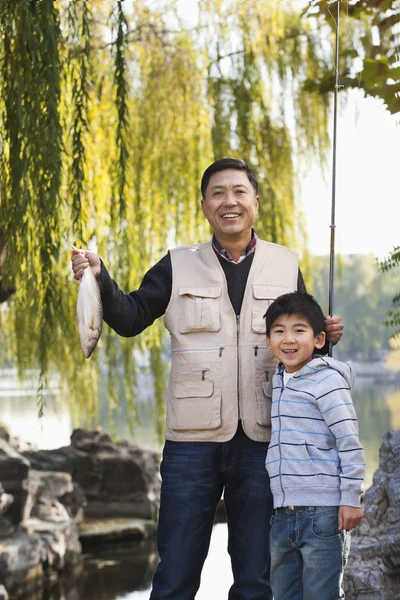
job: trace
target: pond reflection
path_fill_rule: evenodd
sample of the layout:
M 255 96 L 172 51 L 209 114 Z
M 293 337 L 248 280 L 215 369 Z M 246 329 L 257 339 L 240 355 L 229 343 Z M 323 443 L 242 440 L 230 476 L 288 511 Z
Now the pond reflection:
M 365 488 L 369 487 L 372 483 L 373 474 L 379 465 L 379 449 L 381 445 L 383 437 L 387 431 L 400 428 L 400 386 L 395 385 L 381 384 L 371 378 L 358 378 L 353 395 L 353 399 L 357 414 L 359 424 L 360 438 L 362 444 L 364 448 L 367 466 L 366 471 Z
M 156 545 L 154 539 L 135 543 L 123 543 L 102 549 L 94 554 L 92 553 L 85 554 L 85 561 L 82 573 L 76 585 L 77 598 L 84 600 L 113 600 L 135 590 L 145 590 L 150 587 L 152 577 L 157 561 Z

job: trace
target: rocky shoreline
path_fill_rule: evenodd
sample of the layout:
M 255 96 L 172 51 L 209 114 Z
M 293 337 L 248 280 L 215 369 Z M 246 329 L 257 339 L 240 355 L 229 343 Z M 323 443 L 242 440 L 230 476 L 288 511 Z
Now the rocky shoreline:
M 24 598 L 35 590 L 39 593 L 41 589 L 61 576 L 81 569 L 83 550 L 129 541 L 137 544 L 155 537 L 160 484 L 158 455 L 126 441 L 114 443 L 108 435 L 102 432 L 77 429 L 71 434 L 71 445 L 54 450 L 29 450 L 18 452 L 11 444 L 6 433 L 0 440 L 0 583 L 0 598 Z
M 157 560 L 155 536 L 160 486 L 159 466 L 160 456 L 127 441 L 115 442 L 104 432 L 77 429 L 72 433 L 70 445 L 54 450 L 21 449 L 10 441 L 8 434 L 0 429 L 0 600 L 27 598 L 41 600 L 46 589 L 46 598 L 101 598 L 102 580 L 94 573 L 100 569 L 104 572 L 114 569 L 116 583 L 122 575 L 131 582 L 131 589 L 148 588 Z M 352 536 L 352 547 L 344 581 L 347 600 L 394 600 L 400 597 L 400 430 L 386 433 L 380 451 L 380 465 L 375 473 L 372 486 L 366 491 L 364 503 L 364 522 Z M 221 503 L 215 522 L 224 521 L 224 511 Z M 129 563 L 122 558 L 125 551 L 129 558 Z
M 400 598 L 400 430 L 390 431 L 384 436 L 380 451 L 380 457 L 379 468 L 375 471 L 372 484 L 366 492 L 363 505 L 364 519 L 362 524 L 352 535 L 350 556 L 345 573 L 345 584 L 346 600 L 396 600 Z

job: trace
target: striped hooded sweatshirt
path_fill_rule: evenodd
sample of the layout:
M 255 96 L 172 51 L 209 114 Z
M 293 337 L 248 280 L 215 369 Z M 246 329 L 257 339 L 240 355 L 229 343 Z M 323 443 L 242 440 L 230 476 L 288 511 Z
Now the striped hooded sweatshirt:
M 365 471 L 365 462 L 363 450 L 359 440 L 357 419 L 350 392 L 354 382 L 354 373 L 349 363 L 344 363 L 328 357 L 316 356 L 290 378 L 285 387 L 283 379 L 284 367 L 280 362 L 273 377 L 272 418 L 272 434 L 266 461 L 266 467 L 269 473 L 275 508 L 289 506 L 360 506 L 360 496 L 363 491 L 363 482 Z

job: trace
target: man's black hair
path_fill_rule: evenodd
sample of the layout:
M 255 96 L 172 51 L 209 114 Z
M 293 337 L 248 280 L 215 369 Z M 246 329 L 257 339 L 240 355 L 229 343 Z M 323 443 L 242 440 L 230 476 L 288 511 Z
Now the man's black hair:
M 256 195 L 258 194 L 258 183 L 253 172 L 243 160 L 231 158 L 224 158 L 216 161 L 207 168 L 203 174 L 201 182 L 201 188 L 202 198 L 204 199 L 211 176 L 215 173 L 229 169 L 234 169 L 245 172 L 249 180 L 252 185 Z
M 312 328 L 315 336 L 324 331 L 324 315 L 320 306 L 313 296 L 309 294 L 296 291 L 279 296 L 268 308 L 264 316 L 266 320 L 266 332 L 269 337 L 271 328 L 275 321 L 282 315 L 299 315 L 306 319 Z

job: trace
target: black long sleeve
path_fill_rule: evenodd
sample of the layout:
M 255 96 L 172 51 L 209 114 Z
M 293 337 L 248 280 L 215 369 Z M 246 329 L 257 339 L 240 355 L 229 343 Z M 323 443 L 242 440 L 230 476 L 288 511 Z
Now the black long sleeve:
M 120 335 L 124 337 L 136 336 L 153 323 L 156 319 L 164 314 L 170 299 L 172 287 L 172 268 L 170 256 L 168 253 L 146 273 L 138 290 L 125 294 L 111 278 L 103 263 L 101 265 L 101 271 L 99 279 L 99 283 L 103 309 L 103 320 Z

